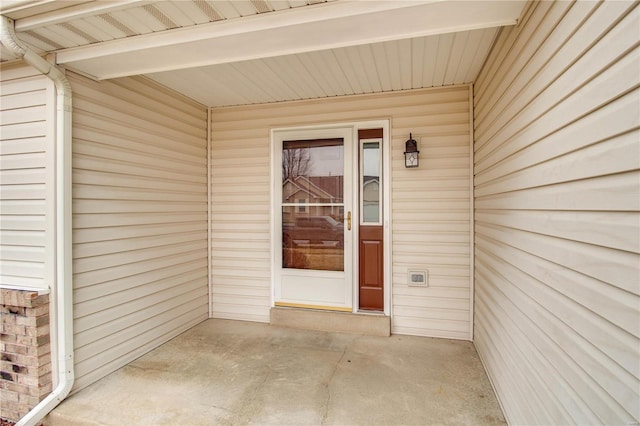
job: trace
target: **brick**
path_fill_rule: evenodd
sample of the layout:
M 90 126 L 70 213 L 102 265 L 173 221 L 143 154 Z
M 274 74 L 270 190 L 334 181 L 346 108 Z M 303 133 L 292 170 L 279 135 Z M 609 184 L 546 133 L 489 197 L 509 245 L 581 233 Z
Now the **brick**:
M 4 323 L 6 324 L 0 324 L 0 333 L 5 334 L 26 335 L 26 331 L 27 329 L 25 326 L 21 325 L 12 324 L 8 324 Z
M 8 371 L 12 370 L 14 363 L 8 360 L 0 360 L 0 370 L 3 371 Z
M 37 317 L 33 316 L 16 316 L 14 322 L 17 325 L 23 325 L 27 327 L 35 327 L 36 325 L 36 321 Z
M 39 397 L 42 399 L 52 392 L 53 390 L 53 385 L 50 381 L 47 385 L 40 388 L 39 389 Z
M 49 295 L 39 295 L 35 292 L 0 289 L 0 371 L 2 375 L 0 379 L 0 404 L 2 417 L 17 420 L 25 414 L 52 390 L 49 300 Z
M 36 366 L 21 366 L 21 372 L 16 371 L 16 373 L 30 375 L 40 377 L 47 374 L 51 372 L 51 363 L 46 363 Z
M 46 334 L 44 334 L 37 336 L 37 338 L 36 342 L 38 346 L 44 346 L 50 343 L 50 334 L 48 333 Z
M 49 295 L 41 295 L 39 296 L 37 292 L 29 291 L 23 291 L 4 289 L 0 289 L 0 304 L 19 307 L 33 307 L 48 303 L 49 299 Z
M 18 364 L 13 364 L 12 367 L 12 371 L 17 374 L 29 374 L 28 367 L 24 366 L 21 366 Z
M 30 347 L 30 349 L 28 352 L 29 355 L 38 355 L 38 356 L 50 353 L 51 349 L 51 347 L 50 343 L 48 343 L 41 346 L 35 347 Z
M 3 313 L 0 317 L 0 324 L 10 324 L 14 325 L 18 323 L 18 318 L 27 318 L 25 317 L 19 317 L 16 315 L 9 313 L 5 314 Z
M 0 370 L 0 380 L 15 382 L 17 377 L 16 378 L 17 375 L 9 370 L 9 371 L 2 370 L 1 372 Z
M 51 384 L 35 387 L 17 383 L 13 382 L 4 381 L 0 381 L 0 390 L 5 390 L 36 397 L 46 396 L 49 392 L 50 393 L 52 388 Z
M 50 340 L 49 334 L 39 336 L 16 336 L 14 343 L 18 345 L 31 346 L 35 347 L 36 346 L 42 346 L 48 344 Z
M 27 346 L 14 344 L 4 343 L 3 342 L 4 347 L 2 352 L 7 352 L 18 355 L 27 355 Z
M 13 334 L 6 334 L 2 333 L 1 335 L 0 333 L 0 342 L 11 343 L 15 343 L 17 340 L 17 336 Z
M 41 384 L 44 379 L 46 381 L 48 377 L 50 382 L 51 379 L 52 367 L 51 363 L 44 363 L 37 367 L 37 372 L 33 372 L 40 377 L 41 382 Z
M 16 422 L 17 421 L 26 414 L 12 409 L 7 408 L 3 408 L 0 417 L 8 420 Z
M 49 295 L 47 294 L 43 294 L 31 299 L 31 306 L 34 307 L 45 305 L 49 305 Z
M 43 354 L 38 356 L 38 365 L 49 364 L 51 364 L 51 355 L 49 351 L 47 354 Z
M 23 335 L 18 335 L 20 336 L 16 336 L 16 339 L 14 343 L 15 345 L 28 346 L 36 346 L 37 344 L 37 338 L 35 337 Z
M 49 325 L 42 325 L 44 326 L 36 327 L 26 327 L 25 330 L 25 335 L 33 337 L 47 335 L 50 333 L 50 329 Z
M 33 310 L 32 311 L 31 315 L 37 317 L 44 315 L 49 313 L 49 308 L 48 304 L 46 305 L 39 306 Z
M 40 401 L 39 397 L 35 396 L 23 395 L 18 395 L 18 402 L 24 404 L 28 405 L 32 407 L 36 406 Z
M 44 355 L 50 353 L 50 343 L 42 346 L 31 346 L 12 344 L 4 343 L 4 348 L 1 352 L 8 352 L 16 355 L 27 356 L 31 356 L 36 357 L 40 355 Z
M 19 415 L 18 419 L 22 417 L 30 411 L 32 407 L 30 405 L 18 402 L 10 402 L 6 404 L 8 410 L 11 410 L 15 412 Z
M 10 410 L 2 405 L 0 405 L 0 418 L 16 422 L 25 414 L 22 414 L 18 411 L 12 410 Z
M 6 402 L 19 402 L 19 394 L 20 393 L 11 391 L 5 390 L 4 389 L 1 393 L 2 395 L 2 399 Z
M 10 360 L 21 365 L 30 366 L 37 366 L 41 362 L 37 356 L 29 356 L 14 354 L 8 354 L 5 352 L 2 357 L 6 357 Z M 42 361 L 43 362 L 49 362 L 47 361 Z
M 38 378 L 36 377 L 21 375 L 16 375 L 16 379 L 15 381 L 20 384 L 24 384 L 30 386 L 38 386 Z
M 0 389 L 0 400 L 1 398 L 3 404 L 6 402 L 19 402 L 20 395 L 18 392 L 14 392 Z
M 23 307 L 7 305 L 2 304 L 1 306 L 0 304 L 0 315 L 8 315 L 25 316 L 26 314 L 26 309 L 28 308 Z
M 25 393 L 25 394 L 29 393 L 30 387 L 12 382 L 2 380 L 1 382 L 0 380 L 0 390 L 3 391 L 5 390 L 20 393 Z
M 14 290 L 0 289 L 0 304 L 14 306 L 19 306 L 18 299 L 19 301 L 19 292 Z
M 48 325 L 50 323 L 50 319 L 49 315 L 45 314 L 46 315 L 41 315 L 37 316 L 33 315 L 27 316 L 15 316 L 15 324 L 19 325 L 23 325 L 33 327 L 39 327 L 44 325 Z

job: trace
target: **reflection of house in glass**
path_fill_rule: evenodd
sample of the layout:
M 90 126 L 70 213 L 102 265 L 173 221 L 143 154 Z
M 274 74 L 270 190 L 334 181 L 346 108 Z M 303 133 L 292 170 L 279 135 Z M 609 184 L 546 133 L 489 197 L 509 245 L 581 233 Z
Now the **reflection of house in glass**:
M 296 204 L 295 208 L 288 208 L 283 209 L 283 223 L 294 223 L 296 218 L 301 215 L 305 217 L 314 216 L 329 216 L 338 221 L 342 221 L 343 211 L 343 176 L 314 176 L 310 177 L 302 176 L 287 178 L 283 183 L 283 204 Z
M 286 178 L 283 183 L 282 233 L 283 251 L 283 267 L 299 269 L 343 270 L 344 229 L 343 220 L 344 211 L 343 198 L 343 176 L 299 176 L 294 178 Z
M 362 202 L 364 223 L 376 223 L 380 222 L 380 182 L 378 176 L 363 176 Z

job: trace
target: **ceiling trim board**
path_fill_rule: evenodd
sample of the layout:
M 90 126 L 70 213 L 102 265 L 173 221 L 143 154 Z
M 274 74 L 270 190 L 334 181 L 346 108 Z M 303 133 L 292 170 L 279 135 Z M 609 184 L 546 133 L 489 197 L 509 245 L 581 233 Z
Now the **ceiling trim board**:
M 91 2 L 78 4 L 47 12 L 15 20 L 15 32 L 28 31 L 51 25 L 70 21 L 100 14 L 113 12 L 119 10 L 130 8 L 134 6 L 140 6 L 154 2 L 150 0 L 102 0 Z

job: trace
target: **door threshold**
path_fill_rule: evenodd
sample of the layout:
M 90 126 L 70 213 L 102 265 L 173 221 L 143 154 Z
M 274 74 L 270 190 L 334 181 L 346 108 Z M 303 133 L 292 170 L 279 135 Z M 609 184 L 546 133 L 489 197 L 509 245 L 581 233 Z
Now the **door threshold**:
M 371 310 L 364 310 L 361 309 L 357 310 L 356 314 L 370 315 L 375 316 L 383 316 L 385 315 L 383 311 Z
M 336 307 L 324 305 L 317 305 L 296 303 L 282 302 L 275 302 L 275 307 L 296 308 L 309 309 L 329 311 L 352 312 L 352 308 L 348 307 Z

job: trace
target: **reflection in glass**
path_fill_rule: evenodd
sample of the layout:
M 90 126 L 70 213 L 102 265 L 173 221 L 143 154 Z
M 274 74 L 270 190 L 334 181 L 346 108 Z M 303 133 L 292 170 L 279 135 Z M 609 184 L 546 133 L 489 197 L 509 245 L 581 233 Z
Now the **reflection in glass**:
M 343 144 L 343 139 L 320 139 L 322 140 L 283 141 L 282 163 L 283 203 L 295 203 L 299 200 L 304 200 L 308 203 L 343 203 L 343 177 L 344 173 Z
M 282 244 L 283 268 L 306 269 L 336 271 L 344 271 L 344 202 L 343 198 L 344 170 L 344 142 L 342 138 L 290 141 L 283 141 L 282 162 Z
M 380 223 L 380 146 L 379 142 L 364 142 L 362 155 L 363 169 L 363 179 L 361 192 L 362 196 L 363 223 Z
M 311 212 L 301 213 L 294 207 L 282 207 L 283 227 L 282 231 L 283 253 L 283 268 L 306 269 L 338 271 L 344 271 L 344 227 L 339 207 L 315 206 L 310 208 Z

